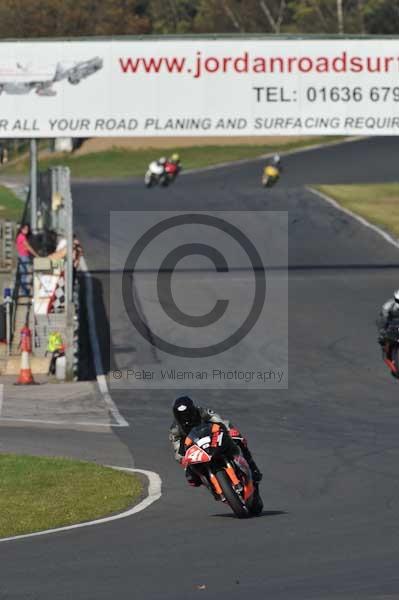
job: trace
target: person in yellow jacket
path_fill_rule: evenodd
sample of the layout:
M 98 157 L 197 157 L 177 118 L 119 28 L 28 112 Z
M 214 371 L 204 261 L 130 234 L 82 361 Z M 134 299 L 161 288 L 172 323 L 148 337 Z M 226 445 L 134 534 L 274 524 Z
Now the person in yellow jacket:
M 58 357 L 64 356 L 65 352 L 64 342 L 62 336 L 60 332 L 52 332 L 48 338 L 48 342 L 46 354 L 51 352 L 51 358 L 49 366 L 48 375 L 54 375 L 56 371 L 56 361 Z

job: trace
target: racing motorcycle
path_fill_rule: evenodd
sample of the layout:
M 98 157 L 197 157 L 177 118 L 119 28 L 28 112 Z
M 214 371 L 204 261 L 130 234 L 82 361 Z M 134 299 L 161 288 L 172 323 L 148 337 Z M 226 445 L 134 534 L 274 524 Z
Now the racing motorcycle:
M 185 455 L 182 461 L 182 466 L 188 467 L 200 477 L 202 483 L 209 489 L 215 500 L 227 503 L 237 517 L 242 518 L 258 515 L 262 512 L 263 503 L 258 490 L 258 486 L 253 482 L 251 470 L 247 462 L 244 458 L 237 444 L 235 444 L 224 425 L 213 423 L 204 423 L 193 428 L 185 439 Z
M 386 332 L 382 344 L 382 348 L 383 360 L 388 367 L 393 377 L 399 380 L 399 321 L 391 323 Z
M 170 162 L 166 162 L 165 165 L 161 165 L 156 161 L 152 161 L 149 166 L 144 179 L 146 187 L 149 188 L 157 184 L 161 185 L 162 187 L 166 187 L 175 180 L 177 176 L 179 171 L 179 167 L 176 163 Z
M 268 165 L 264 168 L 262 176 L 262 183 L 263 187 L 271 187 L 276 184 L 280 176 L 280 171 L 276 166 Z

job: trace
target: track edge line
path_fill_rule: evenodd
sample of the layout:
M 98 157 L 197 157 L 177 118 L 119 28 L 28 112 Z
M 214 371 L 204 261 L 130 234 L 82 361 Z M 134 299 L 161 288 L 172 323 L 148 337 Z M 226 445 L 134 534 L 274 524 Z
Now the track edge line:
M 336 200 L 324 193 L 310 186 L 306 186 L 306 189 L 311 193 L 317 196 L 334 207 L 337 210 L 351 217 L 364 226 L 370 229 L 382 237 L 389 243 L 395 247 L 399 249 L 399 240 L 394 238 L 388 233 L 378 226 L 373 224 L 363 217 L 340 205 Z

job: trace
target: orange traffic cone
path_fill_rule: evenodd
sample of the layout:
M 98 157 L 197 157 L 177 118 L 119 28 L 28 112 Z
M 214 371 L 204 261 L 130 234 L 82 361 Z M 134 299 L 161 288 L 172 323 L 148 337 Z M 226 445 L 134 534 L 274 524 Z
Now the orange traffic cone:
M 15 385 L 30 385 L 35 383 L 32 372 L 30 367 L 29 352 L 25 351 L 22 351 L 21 356 L 21 365 L 19 377 Z
M 26 324 L 21 330 L 21 339 L 20 343 L 21 351 L 21 361 L 20 374 L 18 379 L 15 385 L 32 385 L 36 383 L 34 380 L 30 366 L 30 362 L 29 355 L 32 351 L 31 338 L 31 331 Z

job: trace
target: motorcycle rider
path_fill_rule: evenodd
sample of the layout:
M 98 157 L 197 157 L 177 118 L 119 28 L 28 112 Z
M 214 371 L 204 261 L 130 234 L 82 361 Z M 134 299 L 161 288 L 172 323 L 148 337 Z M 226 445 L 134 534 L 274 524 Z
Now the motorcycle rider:
M 279 154 L 277 153 L 270 158 L 266 166 L 271 166 L 279 170 L 280 171 L 282 171 L 281 158 Z
M 175 164 L 179 172 L 181 169 L 181 162 L 180 157 L 178 153 L 174 153 L 168 158 L 167 162 L 170 163 Z
M 399 289 L 394 291 L 393 298 L 389 299 L 382 307 L 377 323 L 377 325 L 379 328 L 379 333 L 378 340 L 379 344 L 383 346 L 386 342 L 388 328 L 392 320 L 397 319 L 399 320 Z
M 192 428 L 202 423 L 219 423 L 225 426 L 234 442 L 238 445 L 252 472 L 253 479 L 255 484 L 259 483 L 263 476 L 256 464 L 248 448 L 247 441 L 235 427 L 228 421 L 223 419 L 212 409 L 196 406 L 193 401 L 189 396 L 181 396 L 176 399 L 173 406 L 173 412 L 175 420 L 170 429 L 169 438 L 172 443 L 175 453 L 176 459 L 180 464 L 185 455 L 184 442 L 186 437 Z M 185 470 L 186 478 L 189 484 L 194 487 L 200 486 L 202 482 L 197 474 L 188 467 Z
M 156 162 L 156 163 L 160 168 L 161 166 L 164 172 L 165 168 L 165 167 L 167 163 L 167 158 L 165 156 L 161 156 Z
M 277 181 L 282 171 L 281 159 L 279 154 L 275 153 L 272 157 L 270 157 L 263 168 L 262 183 L 265 187 L 272 185 Z
M 170 165 L 174 165 L 176 169 L 176 170 L 171 177 L 174 180 L 180 172 L 182 167 L 181 168 L 180 157 L 178 153 L 173 153 L 167 160 L 167 164 Z

